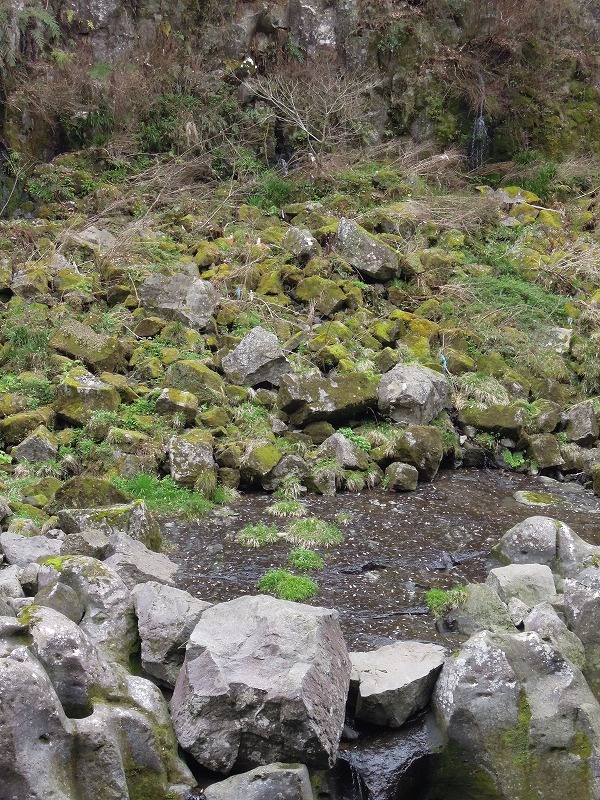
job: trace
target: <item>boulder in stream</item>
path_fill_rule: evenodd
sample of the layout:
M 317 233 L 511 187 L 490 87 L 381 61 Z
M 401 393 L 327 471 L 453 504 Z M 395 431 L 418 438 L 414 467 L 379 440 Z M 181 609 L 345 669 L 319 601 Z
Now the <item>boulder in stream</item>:
M 259 767 L 248 772 L 230 777 L 221 782 L 209 786 L 204 793 L 206 800 L 262 800 L 314 800 L 309 774 L 306 766 L 299 764 L 290 764 L 277 763 Z
M 203 613 L 190 638 L 183 666 L 178 677 L 171 703 L 171 713 L 179 744 L 202 765 L 222 773 L 252 768 L 277 761 L 299 761 L 318 768 L 331 766 L 335 760 L 342 728 L 350 675 L 350 664 L 336 611 L 260 596 L 243 597 L 213 606 Z

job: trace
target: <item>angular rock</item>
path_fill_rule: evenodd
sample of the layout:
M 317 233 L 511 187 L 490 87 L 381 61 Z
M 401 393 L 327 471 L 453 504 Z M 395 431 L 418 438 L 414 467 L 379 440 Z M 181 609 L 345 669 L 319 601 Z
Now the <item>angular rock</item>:
M 81 629 L 109 662 L 114 661 L 127 664 L 130 656 L 136 650 L 137 638 L 137 630 L 130 593 L 120 576 L 107 565 L 94 559 L 81 556 L 67 556 L 57 560 L 58 574 L 54 576 L 54 580 L 67 585 L 75 591 L 85 609 L 84 616 L 80 624 Z M 48 583 L 52 582 L 52 576 L 48 576 Z
M 546 469 L 552 467 L 560 467 L 565 463 L 560 450 L 559 444 L 555 436 L 549 433 L 534 434 L 528 438 L 527 451 L 528 458 L 535 460 L 540 469 Z
M 194 429 L 190 433 L 172 437 L 169 441 L 169 458 L 170 474 L 174 482 L 182 486 L 193 487 L 200 476 L 207 471 L 215 471 L 216 465 L 213 454 L 213 440 L 211 435 L 200 429 Z
M 455 609 L 446 614 L 446 619 L 450 629 L 469 636 L 484 630 L 496 632 L 514 632 L 515 626 L 505 603 L 502 602 L 497 592 L 488 584 L 468 584 L 465 588 L 465 600 Z M 525 608 L 529 612 L 529 605 Z
M 102 508 L 77 508 L 60 510 L 57 515 L 59 527 L 68 535 L 77 534 L 93 529 L 108 536 L 121 532 L 141 542 L 153 550 L 159 550 L 162 540 L 159 525 L 143 501 L 135 501 L 128 504 L 107 506 Z M 67 542 L 64 547 L 68 549 Z
M 332 422 L 345 421 L 354 417 L 359 418 L 370 408 L 375 407 L 377 400 L 377 381 L 363 373 L 357 373 L 350 375 L 339 374 L 333 378 L 293 374 L 285 375 L 281 381 L 277 402 L 278 407 L 288 415 L 292 424 L 300 426 L 314 422 L 325 420 Z
M 119 394 L 115 388 L 105 383 L 98 378 L 83 370 L 72 370 L 59 385 L 57 389 L 55 408 L 59 417 L 68 423 L 76 426 L 85 425 L 91 418 L 95 411 L 116 411 L 121 402 Z
M 567 627 L 550 604 L 545 602 L 535 606 L 523 619 L 524 631 L 536 631 L 542 640 L 547 642 L 562 654 L 561 655 L 583 670 L 585 666 L 585 651 L 581 640 L 571 631 Z
M 83 509 L 104 507 L 127 503 L 130 498 L 109 481 L 88 476 L 74 476 L 63 483 L 56 491 L 54 497 L 54 505 L 59 509 Z
M 377 281 L 385 282 L 398 275 L 399 263 L 399 256 L 393 249 L 372 237 L 354 221 L 342 218 L 339 223 L 335 246 L 338 253 L 352 266 L 362 274 Z
M 300 301 L 307 303 L 314 302 L 315 310 L 320 314 L 328 317 L 346 305 L 347 297 L 343 290 L 334 281 L 315 275 L 313 275 L 299 282 L 295 290 L 295 298 Z
M 42 606 L 53 609 L 78 625 L 81 621 L 85 612 L 85 607 L 74 590 L 65 584 L 56 583 L 45 587 L 36 593 L 34 600 L 35 605 Z
M 160 414 L 183 414 L 187 425 L 192 424 L 198 411 L 198 398 L 191 392 L 168 388 L 164 388 L 156 402 L 156 411 Z
M 470 426 L 480 431 L 497 434 L 501 436 L 518 440 L 521 434 L 526 421 L 526 411 L 521 405 L 508 405 L 494 404 L 482 409 L 467 406 L 459 411 L 459 422 L 464 426 Z
M 449 382 L 443 375 L 425 367 L 398 364 L 381 377 L 378 389 L 378 407 L 381 412 L 395 421 L 404 424 L 427 424 L 439 414 L 444 408 L 449 407 L 451 390 Z
M 32 562 L 59 555 L 61 548 L 61 541 L 43 536 L 22 536 L 13 532 L 5 531 L 0 534 L 0 550 L 3 554 L 7 563 L 23 567 Z
M 533 632 L 514 634 L 497 634 L 482 632 L 470 638 L 457 655 L 446 660 L 434 693 L 433 706 L 448 741 L 432 780 L 432 796 L 446 796 L 448 786 L 460 786 L 460 797 L 507 799 L 541 797 L 545 800 L 563 800 L 568 797 L 590 800 L 597 797 L 599 788 L 597 762 L 600 751 L 600 708 L 579 670 Z
M 16 565 L 11 566 L 0 568 L 0 598 L 4 599 L 11 598 L 22 598 L 24 594 L 20 581 L 20 577 L 21 569 Z
M 106 229 L 99 229 L 97 226 L 91 225 L 79 232 L 70 233 L 70 240 L 74 243 L 103 251 L 112 249 L 117 245 L 117 238 Z
M 304 262 L 308 261 L 311 257 L 320 255 L 321 249 L 319 243 L 308 230 L 297 227 L 291 226 L 289 227 L 282 241 L 282 247 L 294 256 Z
M 5 418 L 0 420 L 0 434 L 5 444 L 9 446 L 18 444 L 31 434 L 42 424 L 46 425 L 50 423 L 53 418 L 52 410 L 48 408 L 44 409 L 38 409 L 31 411 L 27 411 L 11 415 Z
M 556 590 L 551 570 L 546 565 L 530 564 L 520 564 L 491 569 L 485 582 L 496 591 L 503 602 L 508 603 L 511 598 L 516 597 L 526 604 L 531 608 L 539 603 L 556 598 Z
M 564 583 L 564 597 L 565 619 L 569 628 L 579 639 L 582 643 L 584 648 L 586 665 L 584 673 L 592 691 L 598 696 L 600 692 L 600 570 L 595 567 L 588 567 L 573 579 L 566 579 Z
M 189 359 L 178 361 L 170 367 L 164 381 L 167 386 L 195 394 L 200 404 L 206 403 L 212 405 L 224 401 L 225 395 L 224 382 L 220 375 L 198 360 Z
M 568 440 L 582 446 L 588 446 L 593 445 L 599 436 L 599 426 L 594 411 L 593 403 L 588 401 L 571 407 L 568 411 L 563 414 L 563 420 L 566 425 L 565 432 Z
M 93 644 L 76 623 L 51 608 L 33 605 L 27 608 L 19 619 L 26 619 L 32 639 L 31 650 L 44 668 L 53 686 L 66 714 L 71 717 L 81 717 L 91 713 L 94 696 L 101 692 L 114 692 L 117 688 L 117 680 L 106 662 L 101 658 Z
M 368 465 L 369 459 L 365 451 L 361 450 L 355 443 L 348 439 L 340 432 L 336 432 L 329 437 L 322 443 L 318 449 L 318 453 L 324 458 L 334 458 L 344 469 L 353 469 L 364 470 Z
M 29 462 L 43 462 L 55 459 L 58 451 L 58 442 L 56 437 L 43 425 L 38 428 L 29 436 L 11 450 L 11 457 L 18 462 L 28 461 Z
M 168 686 L 174 687 L 185 655 L 185 647 L 194 628 L 203 612 L 212 605 L 194 597 L 187 592 L 152 581 L 139 584 L 132 589 L 132 597 L 138 621 L 138 628 L 141 641 L 141 653 L 142 665 L 145 671 Z
M 262 484 L 263 488 L 269 491 L 274 491 L 286 478 L 295 477 L 300 481 L 304 479 L 309 470 L 308 466 L 305 460 L 297 455 L 290 454 L 284 456 L 278 462 L 262 480 Z
M 209 281 L 202 280 L 186 273 L 181 273 L 173 276 L 166 276 L 159 274 L 152 275 L 145 280 L 140 289 L 140 297 L 142 306 L 149 310 L 157 312 L 162 316 L 168 319 L 177 320 L 192 328 L 203 330 L 208 326 L 218 301 L 216 290 Z
M 349 654 L 352 665 L 351 690 L 357 693 L 354 713 L 357 718 L 373 724 L 400 728 L 405 721 L 428 704 L 438 675 L 446 658 L 446 650 L 442 646 L 412 641 L 404 641 L 381 647 L 371 652 L 353 652 Z
M 291 371 L 291 366 L 285 356 L 282 348 L 276 335 L 265 330 L 261 327 L 257 326 L 244 336 L 238 345 L 222 359 L 222 367 L 229 382 L 239 385 L 253 386 L 263 383 L 279 386 L 283 375 Z
M 121 344 L 117 338 L 98 333 L 88 325 L 76 320 L 68 320 L 54 333 L 49 342 L 49 346 L 72 359 L 81 361 L 96 372 L 104 370 L 108 372 L 123 372 L 126 368 L 127 364 Z
M 33 657 L 24 646 L 16 648 L 6 656 L 0 655 L 0 729 L 2 733 L 2 746 L 0 753 L 1 796 L 7 800 L 31 798 L 51 798 L 55 800 L 71 800 L 76 795 L 65 766 L 70 762 L 72 747 L 72 725 L 65 715 L 55 691 L 41 664 Z
M 564 522 L 546 516 L 533 516 L 514 526 L 505 533 L 494 550 L 497 555 L 504 560 L 514 564 L 544 564 L 560 575 L 573 577 L 596 559 L 600 559 L 600 547 L 595 547 L 585 542 Z
M 276 763 L 258 767 L 248 772 L 230 777 L 205 789 L 204 796 L 207 800 L 263 800 L 314 800 L 309 774 L 305 765 Z
M 214 770 L 227 773 L 233 769 L 246 769 L 279 760 L 301 761 L 310 766 L 326 767 L 334 763 L 344 719 L 344 708 L 349 683 L 350 665 L 336 612 L 261 596 L 248 596 L 214 606 L 204 612 L 191 637 L 171 702 L 171 712 L 179 744 L 200 763 Z
M 127 587 L 131 589 L 138 584 L 153 580 L 162 583 L 171 584 L 178 569 L 178 565 L 173 562 L 164 554 L 151 551 L 141 542 L 134 539 L 123 533 L 117 533 L 110 536 L 110 556 L 104 560 L 104 564 L 113 569 L 119 574 Z
M 394 457 L 417 468 L 420 480 L 430 482 L 437 473 L 442 460 L 444 451 L 442 433 L 438 428 L 431 426 L 409 425 L 404 429 L 402 437 L 397 441 L 394 450 Z
M 400 462 L 394 462 L 385 469 L 384 485 L 388 490 L 403 491 L 413 491 L 417 488 L 419 476 L 418 470 L 414 466 Z
M 61 550 L 61 554 L 66 555 L 80 555 L 102 560 L 107 556 L 109 547 L 109 538 L 103 531 L 92 529 L 85 529 L 80 532 L 66 535 L 62 542 Z

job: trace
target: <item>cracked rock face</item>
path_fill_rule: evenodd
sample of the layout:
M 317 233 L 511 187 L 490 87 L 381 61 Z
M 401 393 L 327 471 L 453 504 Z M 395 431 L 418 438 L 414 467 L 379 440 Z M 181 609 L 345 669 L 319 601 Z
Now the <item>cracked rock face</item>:
M 252 768 L 277 761 L 298 761 L 321 769 L 334 764 L 342 728 L 350 674 L 350 664 L 336 612 L 261 596 L 241 598 L 214 606 L 204 612 L 190 638 L 184 664 L 179 674 L 171 704 L 171 713 L 178 742 L 202 765 L 221 773 Z
M 444 409 L 450 405 L 450 384 L 443 375 L 424 367 L 399 364 L 384 375 L 380 382 L 378 390 L 378 400 L 379 410 L 391 417 L 396 422 L 408 424 L 426 425 Z
M 159 275 L 153 275 L 146 279 L 140 288 L 140 295 L 143 307 L 158 312 L 165 318 L 177 320 L 190 327 L 201 330 L 207 327 L 217 304 L 217 292 L 209 282 L 185 273 L 181 273 L 170 277 Z
M 263 383 L 279 386 L 282 375 L 290 371 L 291 367 L 286 358 L 276 335 L 265 330 L 258 325 L 250 331 L 228 355 L 223 358 L 222 366 L 228 380 L 234 384 L 254 386 Z

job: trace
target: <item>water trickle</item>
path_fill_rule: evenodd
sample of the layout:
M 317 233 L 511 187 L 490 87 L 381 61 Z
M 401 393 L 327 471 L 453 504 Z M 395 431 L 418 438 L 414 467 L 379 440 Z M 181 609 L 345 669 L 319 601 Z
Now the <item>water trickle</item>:
M 350 767 L 352 780 L 352 794 L 353 800 L 366 800 L 366 797 L 364 793 L 362 780 L 358 771 L 353 763 L 350 763 Z
M 480 96 L 480 100 L 478 105 L 477 114 L 473 126 L 469 152 L 469 161 L 474 168 L 481 166 L 488 156 L 490 139 L 485 119 L 485 85 L 482 76 L 479 74 Z

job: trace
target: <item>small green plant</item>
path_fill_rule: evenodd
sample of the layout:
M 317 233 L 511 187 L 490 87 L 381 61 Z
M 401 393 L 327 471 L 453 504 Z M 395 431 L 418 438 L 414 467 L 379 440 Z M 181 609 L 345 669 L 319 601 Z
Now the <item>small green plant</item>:
M 440 617 L 464 603 L 467 598 L 466 588 L 462 584 L 450 590 L 432 589 L 426 592 L 425 597 L 425 601 L 430 612 L 436 617 Z
M 295 575 L 284 569 L 272 569 L 265 574 L 258 583 L 257 587 L 260 591 L 272 594 L 278 598 L 291 601 L 302 602 L 315 596 L 317 592 L 318 588 L 316 583 L 307 577 Z
M 325 521 L 314 517 L 296 520 L 288 525 L 285 531 L 285 538 L 289 541 L 295 544 L 309 547 L 316 546 L 331 547 L 343 543 L 343 536 L 337 525 Z
M 296 500 L 281 500 L 274 503 L 266 509 L 266 513 L 276 517 L 303 517 L 307 513 L 305 504 L 302 503 Z
M 136 499 L 144 500 L 148 508 L 165 513 L 179 514 L 186 517 L 192 518 L 206 515 L 212 507 L 211 503 L 201 494 L 179 486 L 168 476 L 161 479 L 149 474 L 141 473 L 132 477 L 115 477 L 111 480 L 115 486 Z
M 280 536 L 276 526 L 262 523 L 250 524 L 245 526 L 237 533 L 235 539 L 237 543 L 246 547 L 259 548 L 279 541 Z
M 525 465 L 525 459 L 524 455 L 520 452 L 512 452 L 505 448 L 502 452 L 502 457 L 505 463 L 513 469 L 517 469 Z
M 303 488 L 299 479 L 295 476 L 289 476 L 282 480 L 273 496 L 276 498 L 286 500 L 296 500 L 302 492 Z
M 241 496 L 239 490 L 233 487 L 222 485 L 217 485 L 214 490 L 211 498 L 214 503 L 218 505 L 228 505 L 238 501 Z
M 359 435 L 349 428 L 340 428 L 339 431 L 344 437 L 356 445 L 357 447 L 365 452 L 371 452 L 371 444 L 369 440 L 363 436 Z
M 8 454 L 4 452 L 0 452 L 0 465 L 6 464 L 10 464 L 12 461 L 12 457 Z
M 311 550 L 303 548 L 295 548 L 289 553 L 288 560 L 288 565 L 302 572 L 321 571 L 324 567 L 325 562 L 321 556 Z

